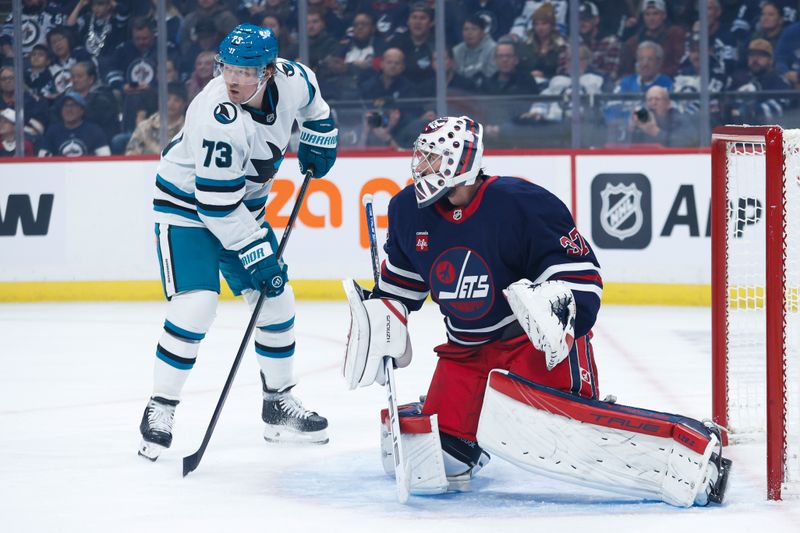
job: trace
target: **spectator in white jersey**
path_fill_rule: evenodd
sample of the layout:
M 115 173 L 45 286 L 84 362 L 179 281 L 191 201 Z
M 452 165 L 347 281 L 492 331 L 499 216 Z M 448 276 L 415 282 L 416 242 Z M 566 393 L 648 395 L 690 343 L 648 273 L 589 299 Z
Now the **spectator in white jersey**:
M 300 142 L 297 154 L 301 172 L 324 178 L 335 162 L 338 133 L 329 107 L 321 95 L 314 72 L 304 65 L 279 58 L 277 40 L 269 29 L 242 23 L 221 41 L 217 57 L 219 74 L 191 101 L 183 127 L 163 149 L 156 173 L 154 205 L 158 254 L 164 292 L 169 304 L 164 327 L 156 348 L 153 390 L 140 422 L 142 456 L 154 461 L 171 444 L 174 415 L 185 382 L 197 359 L 199 347 L 214 318 L 220 289 L 220 271 L 234 294 L 243 296 L 253 308 L 260 298 L 263 304 L 254 320 L 254 341 L 262 385 L 262 417 L 266 442 L 327 443 L 327 419 L 308 409 L 291 393 L 297 382 L 293 369 L 295 351 L 294 298 L 283 257 L 279 258 L 278 236 L 264 217 L 271 182 L 282 163 L 295 121 L 299 124 Z

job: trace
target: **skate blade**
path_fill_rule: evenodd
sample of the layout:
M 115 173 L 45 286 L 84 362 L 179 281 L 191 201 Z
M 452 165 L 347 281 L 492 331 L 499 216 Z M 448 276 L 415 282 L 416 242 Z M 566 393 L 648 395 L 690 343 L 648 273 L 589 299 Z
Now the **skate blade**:
M 160 445 L 150 442 L 142 440 L 138 451 L 138 455 L 153 462 L 157 460 L 160 455 L 166 448 Z
M 329 442 L 326 429 L 313 432 L 302 432 L 294 430 L 285 426 L 281 426 L 265 425 L 264 436 L 265 441 L 272 444 L 313 445 L 323 445 Z

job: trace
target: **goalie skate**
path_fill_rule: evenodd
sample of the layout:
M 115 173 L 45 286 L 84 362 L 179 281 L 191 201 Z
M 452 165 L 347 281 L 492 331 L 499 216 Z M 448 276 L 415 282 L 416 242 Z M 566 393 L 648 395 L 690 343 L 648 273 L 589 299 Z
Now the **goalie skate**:
M 329 440 L 327 434 L 327 419 L 312 411 L 305 409 L 300 401 L 290 393 L 292 386 L 280 391 L 264 389 L 264 398 L 262 410 L 262 419 L 265 423 L 264 438 L 266 442 L 275 443 L 326 444 Z
M 172 429 L 174 422 L 174 416 L 175 408 L 179 402 L 175 400 L 169 400 L 156 396 L 150 399 L 145 409 L 140 426 L 140 431 L 142 435 L 142 441 L 137 454 L 152 461 L 157 460 L 163 450 L 170 447 L 172 440 Z
M 728 479 L 732 463 L 730 459 L 722 457 L 721 444 L 718 451 L 712 453 L 704 481 L 705 489 L 699 491 L 695 499 L 695 505 L 704 506 L 713 503 L 721 504 L 724 498 Z M 710 429 L 717 437 L 719 442 L 722 443 L 720 431 L 712 422 L 704 422 L 704 425 Z

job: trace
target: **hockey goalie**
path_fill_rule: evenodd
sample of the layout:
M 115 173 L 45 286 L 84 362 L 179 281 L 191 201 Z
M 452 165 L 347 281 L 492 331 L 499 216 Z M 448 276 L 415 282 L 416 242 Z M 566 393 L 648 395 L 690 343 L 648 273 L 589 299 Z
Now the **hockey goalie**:
M 602 295 L 600 264 L 588 243 L 582 238 L 568 209 L 557 197 L 527 180 L 487 174 L 481 167 L 483 147 L 482 125 L 467 117 L 440 117 L 427 125 L 415 142 L 411 167 L 413 183 L 391 198 L 388 211 L 389 227 L 378 283 L 371 293 L 350 279 L 344 282 L 352 316 L 343 371 L 349 389 L 383 382 L 382 361 L 389 356 L 397 369 L 409 364 L 412 357 L 407 321 L 408 312 L 420 309 L 429 294 L 444 316 L 447 342 L 435 348 L 438 363 L 424 401 L 398 408 L 404 461 L 395 461 L 386 410 L 382 415 L 384 466 L 389 474 L 399 465 L 407 468 L 411 494 L 434 494 L 468 489 L 470 480 L 495 455 L 525 469 L 569 482 L 684 507 L 722 502 L 731 462 L 723 457 L 718 428 L 686 417 L 620 405 L 599 399 L 598 379 L 591 339 Z

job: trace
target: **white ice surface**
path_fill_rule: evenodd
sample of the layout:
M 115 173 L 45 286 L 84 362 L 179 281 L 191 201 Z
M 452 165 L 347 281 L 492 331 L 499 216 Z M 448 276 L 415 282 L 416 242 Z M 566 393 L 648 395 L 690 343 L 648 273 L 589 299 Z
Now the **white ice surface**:
M 727 452 L 735 461 L 726 502 L 722 507 L 678 509 L 551 481 L 494 459 L 473 483 L 474 492 L 433 497 L 412 497 L 409 506 L 396 503 L 393 479 L 384 476 L 379 459 L 378 413 L 386 398 L 379 386 L 347 392 L 338 373 L 349 319 L 346 303 L 299 303 L 297 313 L 297 393 L 306 405 L 329 418 L 331 442 L 325 446 L 296 448 L 269 446 L 262 439 L 260 386 L 254 352 L 248 350 L 202 464 L 186 478 L 181 477 L 181 459 L 198 448 L 249 316 L 243 302 L 221 303 L 216 321 L 204 343 L 177 412 L 174 445 L 154 464 L 137 457 L 139 420 L 150 391 L 154 352 L 166 308 L 164 303 L 24 304 L 0 305 L 0 532 L 208 532 L 232 531 L 385 532 L 396 531 L 459 533 L 466 531 L 510 532 L 620 531 L 800 531 L 800 502 L 765 502 L 763 443 L 732 447 Z M 602 394 L 614 393 L 621 403 L 705 418 L 710 415 L 710 314 L 708 309 L 606 306 L 601 312 L 594 342 Z M 412 401 L 425 391 L 435 363 L 431 348 L 443 339 L 444 329 L 435 306 L 430 304 L 410 319 L 415 356 L 411 367 L 397 372 L 400 401 Z

